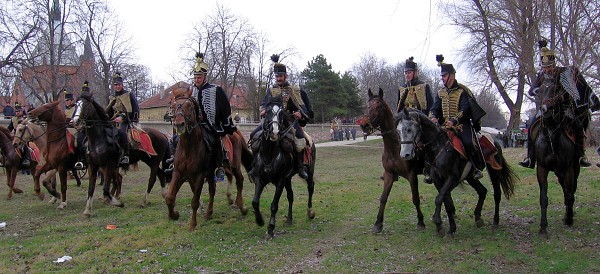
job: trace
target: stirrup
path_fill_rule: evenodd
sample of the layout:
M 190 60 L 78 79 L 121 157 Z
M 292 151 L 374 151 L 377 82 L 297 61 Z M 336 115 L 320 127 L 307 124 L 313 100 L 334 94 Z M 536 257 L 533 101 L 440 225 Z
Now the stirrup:
M 584 168 L 591 167 L 592 165 L 592 163 L 588 162 L 590 161 L 587 161 L 586 157 L 581 157 L 579 161 L 580 165 L 580 167 L 586 167 Z
M 164 169 L 164 173 L 171 174 L 173 172 L 174 168 L 174 164 L 170 164 L 170 166 L 166 169 Z
M 79 161 L 75 163 L 74 168 L 74 169 L 78 170 L 82 170 L 84 169 L 84 165 L 83 162 Z
M 225 173 L 223 167 L 218 167 L 215 172 L 215 176 L 214 177 L 215 181 L 224 181 Z
M 433 181 L 431 177 L 432 176 L 426 175 L 424 177 L 424 182 L 428 184 L 432 184 L 433 182 Z
M 307 179 L 308 177 L 308 173 L 307 175 L 306 169 L 303 164 L 303 166 L 298 170 L 298 175 L 303 179 Z
M 120 159 L 120 163 L 118 163 L 122 166 L 130 165 L 129 164 L 129 158 L 128 156 L 124 156 Z
M 483 179 L 483 175 L 482 173 L 479 169 L 475 168 L 475 170 L 473 172 L 473 178 L 477 180 L 481 179 L 482 177 Z
M 167 159 L 164 161 L 168 164 L 172 164 L 174 161 L 174 157 L 171 157 Z

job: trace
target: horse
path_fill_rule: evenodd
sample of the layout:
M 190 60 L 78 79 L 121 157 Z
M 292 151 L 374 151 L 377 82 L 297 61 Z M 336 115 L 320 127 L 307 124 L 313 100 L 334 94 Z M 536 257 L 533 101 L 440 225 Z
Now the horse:
M 197 226 L 197 212 L 200 205 L 200 197 L 204 183 L 208 182 L 209 192 L 209 203 L 203 218 L 209 220 L 212 216 L 216 185 L 213 173 L 217 166 L 208 143 L 205 138 L 205 134 L 210 134 L 201 123 L 203 119 L 197 99 L 190 97 L 190 90 L 180 89 L 175 89 L 171 103 L 173 111 L 173 127 L 179 135 L 179 139 L 175 152 L 173 162 L 173 173 L 165 199 L 168 209 L 168 217 L 173 220 L 178 220 L 180 215 L 175 209 L 176 195 L 185 181 L 189 181 L 193 194 L 192 203 L 192 217 L 189 224 L 189 230 L 194 231 Z M 229 158 L 229 165 L 224 165 L 225 173 L 231 183 L 232 176 L 236 178 L 237 195 L 235 204 L 242 215 L 247 215 L 247 209 L 244 205 L 242 193 L 244 178 L 241 171 L 241 164 L 248 170 L 252 167 L 252 156 L 241 133 L 237 131 L 227 137 L 232 143 L 232 154 Z
M 286 223 L 291 224 L 293 220 L 292 214 L 293 198 L 293 192 L 291 184 L 291 179 L 297 172 L 294 162 L 293 152 L 294 146 L 290 130 L 297 121 L 291 122 L 292 118 L 285 110 L 283 110 L 281 97 L 276 97 L 272 97 L 266 105 L 266 113 L 262 124 L 263 130 L 262 134 L 258 134 L 261 141 L 252 142 L 252 149 L 255 156 L 253 167 L 253 180 L 255 183 L 255 192 L 252 203 L 254 210 L 256 223 L 260 226 L 264 226 L 264 220 L 260 208 L 260 197 L 265 186 L 271 182 L 276 186 L 274 197 L 271 204 L 271 213 L 267 233 L 267 239 L 273 238 L 279 201 L 285 187 L 288 201 L 288 212 Z M 309 194 L 307 214 L 309 219 L 314 219 L 315 215 L 315 211 L 312 207 L 312 198 L 314 191 L 314 171 L 316 155 L 314 143 L 311 147 L 310 164 L 307 170 L 308 176 L 306 180 Z
M 87 138 L 87 154 L 89 181 L 88 186 L 88 194 L 85 209 L 83 213 L 85 216 L 90 217 L 97 176 L 99 170 L 104 180 L 103 185 L 103 195 L 105 202 L 118 207 L 123 207 L 124 205 L 117 197 L 112 195 L 110 191 L 110 185 L 114 182 L 120 186 L 119 161 L 123 149 L 117 143 L 117 138 L 118 131 L 104 110 L 92 97 L 90 93 L 84 93 L 78 97 L 75 113 L 73 119 L 73 123 L 81 126 L 85 130 Z
M 369 88 L 368 92 L 369 96 L 367 111 L 365 116 L 361 121 L 361 127 L 366 134 L 365 136 L 372 133 L 376 130 L 380 131 L 382 135 L 384 146 L 384 151 L 382 157 L 382 164 L 385 172 L 383 177 L 384 183 L 383 191 L 380 197 L 380 204 L 376 221 L 372 230 L 376 233 L 380 233 L 383 228 L 384 212 L 387 201 L 394 182 L 398 180 L 398 176 L 404 177 L 409 182 L 412 195 L 412 201 L 417 213 L 417 227 L 420 231 L 425 228 L 424 217 L 420 205 L 420 199 L 417 175 L 422 174 L 424 163 L 422 156 L 418 156 L 408 160 L 402 158 L 399 153 L 400 149 L 400 137 L 396 128 L 394 115 L 391 109 L 383 98 L 383 90 L 379 88 L 379 95 L 374 95 Z
M 547 215 L 548 199 L 547 195 L 548 185 L 548 175 L 551 170 L 556 176 L 564 194 L 565 215 L 562 220 L 565 225 L 572 226 L 574 222 L 573 218 L 574 214 L 573 208 L 580 170 L 580 164 L 581 150 L 575 142 L 574 134 L 582 134 L 573 131 L 574 116 L 572 112 L 573 100 L 565 89 L 557 85 L 552 78 L 548 78 L 541 85 L 537 95 L 541 100 L 541 116 L 539 130 L 534 130 L 534 143 L 536 162 L 536 174 L 540 191 L 540 198 L 541 216 L 539 234 L 547 237 Z
M 22 190 L 15 186 L 16 175 L 18 174 L 21 161 L 21 156 L 17 153 L 16 149 L 12 145 L 13 134 L 7 129 L 0 126 L 0 150 L 3 157 L 3 163 L 7 180 L 7 185 L 9 189 L 7 196 L 7 200 L 11 200 L 13 196 L 13 193 L 19 194 L 24 192 Z M 44 194 L 40 190 L 40 184 L 34 184 L 34 190 L 39 199 L 42 200 L 44 199 Z M 37 163 L 31 160 L 30 170 L 33 175 L 36 169 Z
M 455 140 L 450 137 L 448 131 L 432 122 L 426 115 L 419 111 L 409 111 L 404 107 L 396 118 L 398 122 L 397 129 L 400 133 L 401 142 L 400 155 L 406 159 L 411 159 L 416 155 L 416 151 L 420 150 L 426 163 L 430 166 L 430 174 L 438 191 L 435 201 L 436 208 L 432 219 L 436 226 L 436 231 L 443 236 L 441 216 L 441 204 L 444 203 L 449 223 L 448 233 L 453 236 L 456 231 L 456 224 L 454 219 L 455 209 L 451 194 L 453 189 L 465 180 L 475 189 L 478 195 L 478 201 L 474 213 L 477 228 L 483 226 L 481 214 L 487 191 L 480 181 L 474 178 L 472 174 L 472 163 L 463 156 L 462 152 L 456 149 L 453 143 Z M 493 222 L 493 228 L 497 227 L 499 223 L 499 206 L 503 193 L 508 200 L 513 195 L 516 182 L 518 178 L 503 156 L 501 145 L 496 141 L 484 144 L 490 140 L 481 138 L 482 148 L 485 152 L 486 168 L 493 187 L 494 193 L 495 208 Z
M 33 142 L 39 149 L 42 154 L 46 152 L 47 139 L 46 130 L 45 128 L 39 125 L 34 123 L 27 118 L 20 123 L 16 126 L 14 135 L 13 144 L 16 148 L 18 146 L 25 147 L 29 142 Z M 56 171 L 54 169 L 46 173 L 47 177 L 41 181 L 52 180 L 52 184 L 55 189 L 56 179 L 55 177 Z M 77 183 L 77 187 L 81 185 L 81 181 L 79 175 L 74 169 L 70 169 L 73 176 Z M 45 155 L 41 155 L 39 164 L 42 165 L 45 163 Z M 52 203 L 56 201 L 54 197 L 50 202 Z
M 158 178 L 161 186 L 161 194 L 164 198 L 166 192 L 167 174 L 163 171 L 167 166 L 166 161 L 171 155 L 169 144 L 169 140 L 167 136 L 161 132 L 152 128 L 144 127 L 142 129 L 148 136 L 155 153 L 151 154 L 139 149 L 130 149 L 129 158 L 130 165 L 134 165 L 140 161 L 144 162 L 150 169 L 150 175 L 148 179 L 147 187 L 142 200 L 141 207 L 144 207 L 148 205 L 148 197 L 155 184 L 157 178 Z M 95 101 L 89 96 L 83 95 L 78 98 L 80 98 L 82 103 L 77 105 L 75 110 L 74 121 L 80 118 L 83 114 L 79 113 L 79 110 L 88 110 L 90 112 L 100 110 L 96 107 L 93 108 L 88 106 L 94 105 Z M 117 197 L 119 197 L 120 187 L 120 183 L 117 183 L 116 192 L 110 191 Z M 130 166 L 124 166 L 123 169 L 127 171 Z M 121 182 L 121 177 L 119 174 L 117 181 Z M 104 124 L 104 120 L 99 124 Z M 99 117 L 104 117 L 100 115 Z

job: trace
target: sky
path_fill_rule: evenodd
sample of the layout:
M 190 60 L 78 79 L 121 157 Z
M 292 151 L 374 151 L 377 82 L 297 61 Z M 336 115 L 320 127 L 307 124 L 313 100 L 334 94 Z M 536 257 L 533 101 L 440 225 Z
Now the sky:
M 459 43 L 452 42 L 455 36 L 453 28 L 448 26 L 440 26 L 439 13 L 436 4 L 438 0 L 384 0 L 366 1 L 286 0 L 257 0 L 253 1 L 233 0 L 179 0 L 163 1 L 131 0 L 107 0 L 119 15 L 125 29 L 132 37 L 139 63 L 149 67 L 154 79 L 169 82 L 173 81 L 168 74 L 179 66 L 180 59 L 179 48 L 195 23 L 206 18 L 208 14 L 216 10 L 217 3 L 229 9 L 232 14 L 248 20 L 257 31 L 264 32 L 274 45 L 282 49 L 294 47 L 300 56 L 294 63 L 302 70 L 310 60 L 320 54 L 324 55 L 334 71 L 345 72 L 365 54 L 370 53 L 392 64 L 402 62 L 412 55 L 417 63 L 432 68 L 436 66 L 435 55 L 442 53 L 446 58 L 445 62 L 454 64 L 460 69 L 458 61 L 453 61 Z

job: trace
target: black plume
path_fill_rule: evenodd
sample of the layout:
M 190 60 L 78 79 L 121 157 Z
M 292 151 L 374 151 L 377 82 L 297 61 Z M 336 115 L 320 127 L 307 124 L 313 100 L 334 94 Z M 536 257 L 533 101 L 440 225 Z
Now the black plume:
M 276 63 L 279 61 L 279 55 L 275 54 L 274 54 L 270 57 L 273 62 Z
M 412 56 L 411 57 L 410 56 L 408 60 L 410 61 L 413 61 L 414 59 L 414 57 Z
M 89 84 L 90 83 L 86 80 L 84 83 L 84 86 L 88 86 Z
M 443 62 L 444 58 L 445 57 L 441 54 L 437 55 L 436 56 L 436 61 L 439 63 Z
M 547 41 L 542 39 L 543 40 L 539 40 L 538 43 L 538 45 L 540 49 L 544 47 L 546 47 L 548 42 Z
M 197 52 L 195 56 L 197 58 L 203 58 L 204 54 L 203 56 L 203 53 Z

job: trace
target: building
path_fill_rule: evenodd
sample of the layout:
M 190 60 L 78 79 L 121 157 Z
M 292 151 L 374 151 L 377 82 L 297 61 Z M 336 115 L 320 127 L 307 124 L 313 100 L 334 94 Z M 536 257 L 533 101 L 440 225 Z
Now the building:
M 180 81 L 160 92 L 156 95 L 140 103 L 140 121 L 160 121 L 165 120 L 165 114 L 168 114 L 170 110 L 171 96 L 173 90 L 181 88 L 189 88 L 191 84 L 181 81 Z M 244 123 L 251 120 L 251 109 L 244 99 L 246 92 L 236 87 L 231 94 L 230 101 L 232 112 L 232 120 L 237 115 L 239 119 L 238 123 Z

